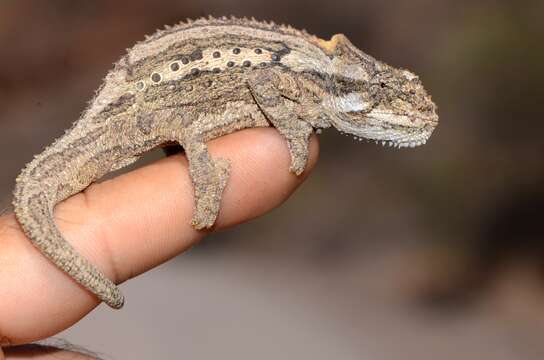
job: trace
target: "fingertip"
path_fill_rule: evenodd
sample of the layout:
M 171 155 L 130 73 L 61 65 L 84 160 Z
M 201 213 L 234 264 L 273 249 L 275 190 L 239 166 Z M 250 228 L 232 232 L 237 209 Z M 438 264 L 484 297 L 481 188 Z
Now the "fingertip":
M 223 202 L 215 229 L 224 229 L 250 220 L 262 215 L 286 201 L 289 197 L 304 180 L 315 166 L 318 158 L 319 146 L 316 135 L 312 135 L 310 142 L 308 163 L 304 172 L 297 176 L 289 171 L 291 160 L 286 140 L 274 129 L 251 129 L 246 131 L 249 136 L 230 136 L 219 139 L 210 145 L 210 152 L 220 154 L 226 149 L 237 149 L 229 154 L 232 165 L 231 175 L 223 196 Z

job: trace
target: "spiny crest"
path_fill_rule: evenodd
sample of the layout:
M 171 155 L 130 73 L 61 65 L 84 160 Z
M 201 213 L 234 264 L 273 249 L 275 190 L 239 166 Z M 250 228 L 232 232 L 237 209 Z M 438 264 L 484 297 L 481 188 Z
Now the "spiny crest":
M 229 25 L 246 26 L 262 30 L 273 31 L 287 35 L 291 35 L 303 37 L 310 41 L 314 42 L 319 39 L 315 36 L 310 34 L 305 30 L 299 30 L 294 28 L 289 25 L 281 24 L 277 24 L 272 21 L 259 21 L 254 18 L 241 17 L 241 18 L 233 16 L 227 17 L 223 16 L 218 18 L 211 16 L 194 19 L 187 19 L 173 26 L 169 26 L 167 25 L 153 34 L 145 37 L 146 42 L 152 41 L 163 36 L 171 33 L 196 27 L 206 26 Z

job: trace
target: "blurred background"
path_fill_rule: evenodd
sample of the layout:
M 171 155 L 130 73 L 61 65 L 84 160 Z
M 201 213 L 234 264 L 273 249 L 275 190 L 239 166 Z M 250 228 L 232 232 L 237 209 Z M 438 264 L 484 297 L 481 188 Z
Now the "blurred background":
M 164 25 L 208 15 L 253 16 L 303 28 L 323 38 L 342 32 L 366 52 L 392 65 L 410 69 L 419 75 L 439 107 L 440 123 L 428 145 L 416 149 L 400 151 L 351 140 L 329 130 L 321 135 L 322 157 L 312 176 L 285 205 L 257 221 L 210 237 L 185 254 L 123 286 L 129 300 L 124 310 L 116 313 L 103 305 L 60 337 L 111 359 L 185 358 L 190 359 L 276 359 L 281 358 L 318 359 L 542 359 L 544 355 L 544 233 L 542 226 L 544 211 L 544 119 L 542 115 L 544 74 L 544 1 L 481 0 L 331 1 L 260 0 L 50 1 L 0 1 L 0 204 L 8 208 L 16 175 L 24 165 L 77 119 L 112 64 L 133 44 Z M 154 299 L 149 294 L 157 292 L 163 295 Z

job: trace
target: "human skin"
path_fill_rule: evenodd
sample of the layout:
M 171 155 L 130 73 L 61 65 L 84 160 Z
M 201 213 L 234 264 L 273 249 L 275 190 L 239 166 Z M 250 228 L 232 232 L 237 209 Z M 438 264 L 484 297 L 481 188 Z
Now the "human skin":
M 211 141 L 209 147 L 212 156 L 230 159 L 232 166 L 231 178 L 225 190 L 220 214 L 214 228 L 209 231 L 197 231 L 189 224 L 193 213 L 193 191 L 188 173 L 188 163 L 183 155 L 172 156 L 102 183 L 93 184 L 89 188 L 59 204 L 55 210 L 55 219 L 61 231 L 75 248 L 117 284 L 143 273 L 185 251 L 211 231 L 221 230 L 251 220 L 282 204 L 304 180 L 316 163 L 318 155 L 318 140 L 312 135 L 308 167 L 300 178 L 289 172 L 290 158 L 285 139 L 271 127 L 240 131 Z M 24 235 L 12 213 L 0 217 L 0 296 L 2 303 L 0 310 L 0 341 L 3 346 L 24 344 L 46 338 L 70 327 L 95 308 L 100 303 L 93 295 L 74 281 L 45 258 Z M 9 346 L 4 348 L 6 359 L 10 358 Z M 44 353 L 33 356 L 34 359 L 52 355 Z M 0 360 L 5 357 L 0 350 Z

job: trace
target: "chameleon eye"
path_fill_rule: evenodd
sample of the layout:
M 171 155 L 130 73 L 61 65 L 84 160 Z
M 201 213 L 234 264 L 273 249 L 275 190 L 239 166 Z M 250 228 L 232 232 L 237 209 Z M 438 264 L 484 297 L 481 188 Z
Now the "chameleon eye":
M 383 82 L 380 82 L 380 84 L 381 88 L 385 88 L 386 86 L 387 85 Z

